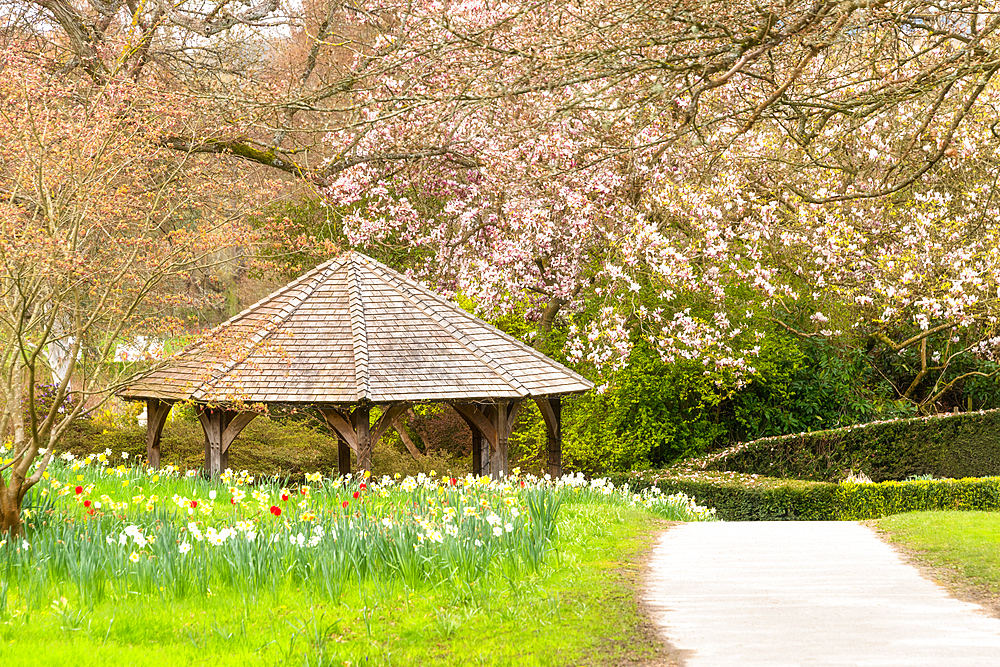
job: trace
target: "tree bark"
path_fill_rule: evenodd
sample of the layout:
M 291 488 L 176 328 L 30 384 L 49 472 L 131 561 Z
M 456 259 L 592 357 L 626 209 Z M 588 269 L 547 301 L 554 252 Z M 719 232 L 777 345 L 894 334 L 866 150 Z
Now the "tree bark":
M 10 487 L 6 487 L 0 493 L 0 533 L 10 537 L 21 536 L 23 533 L 23 527 L 20 514 L 20 502 L 18 494 L 14 488 Z
M 421 459 L 423 456 L 413 442 L 406 430 L 405 425 L 401 419 L 398 419 L 392 424 L 409 452 L 414 459 L 417 460 Z

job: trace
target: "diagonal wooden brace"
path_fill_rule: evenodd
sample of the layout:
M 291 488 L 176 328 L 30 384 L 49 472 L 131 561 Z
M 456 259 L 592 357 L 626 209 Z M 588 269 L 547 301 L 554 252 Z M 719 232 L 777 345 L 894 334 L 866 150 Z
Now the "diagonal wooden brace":
M 150 467 L 159 468 L 161 455 L 160 444 L 162 432 L 167 418 L 172 407 L 172 403 L 167 402 L 156 399 L 146 399 L 147 431 L 146 443 L 147 447 L 147 462 Z
M 371 453 L 374 446 L 392 426 L 393 422 L 410 407 L 409 403 L 390 405 L 384 408 L 382 414 L 374 427 L 370 426 L 370 408 L 366 406 L 359 406 L 349 413 L 336 408 L 320 408 L 321 413 L 326 421 L 339 437 L 340 447 L 338 460 L 340 474 L 345 475 L 351 472 L 350 465 L 350 455 L 352 451 L 358 461 L 359 469 L 371 470 Z
M 536 402 L 546 425 L 547 437 L 548 471 L 552 478 L 556 479 L 562 476 L 561 447 L 562 443 L 561 422 L 561 403 L 558 397 L 551 398 L 535 398 Z
M 206 457 L 205 471 L 210 477 L 216 477 L 228 467 L 228 449 L 237 436 L 259 413 L 252 411 L 243 411 L 227 410 L 220 408 L 209 408 L 199 405 L 196 409 L 206 437 L 205 449 Z

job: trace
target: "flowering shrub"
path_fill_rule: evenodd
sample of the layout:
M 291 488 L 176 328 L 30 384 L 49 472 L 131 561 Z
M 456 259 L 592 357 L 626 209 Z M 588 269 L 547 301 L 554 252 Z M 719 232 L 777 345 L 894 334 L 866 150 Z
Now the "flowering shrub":
M 552 548 L 558 548 L 558 517 L 565 504 L 599 503 L 638 508 L 675 520 L 713 520 L 715 511 L 699 506 L 683 494 L 665 496 L 658 488 L 636 493 L 603 480 L 570 475 L 554 480 L 515 474 L 498 481 L 470 475 L 458 478 L 423 475 L 403 478 L 358 476 L 330 478 L 311 472 L 306 485 L 286 486 L 278 479 L 260 480 L 246 472 L 227 471 L 216 481 L 190 476 L 171 466 L 156 470 L 127 465 L 127 459 L 106 452 L 78 459 L 67 453 L 52 465 L 26 511 L 27 539 L 5 545 L 0 554 L 21 578 L 44 577 L 76 586 L 84 599 L 100 599 L 112 590 L 181 597 L 229 587 L 249 596 L 284 585 L 312 588 L 316 593 L 338 599 L 346 582 L 396 580 L 409 585 L 490 576 L 500 571 L 508 576 L 538 571 Z

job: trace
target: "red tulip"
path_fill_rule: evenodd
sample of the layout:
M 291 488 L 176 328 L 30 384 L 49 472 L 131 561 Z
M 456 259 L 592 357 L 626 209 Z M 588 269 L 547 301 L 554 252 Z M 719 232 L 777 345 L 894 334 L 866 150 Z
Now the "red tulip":
M 84 502 L 84 506 L 88 509 L 91 505 L 91 501 L 89 500 L 85 500 Z
M 357 491 L 353 493 L 353 497 L 354 499 L 358 499 L 360 495 L 360 492 Z
M 289 496 L 287 493 L 283 493 L 281 496 L 281 500 L 283 501 L 287 501 L 289 500 Z
M 457 484 L 457 479 L 455 478 L 451 478 L 450 481 L 450 483 L 452 486 L 456 486 Z
M 75 489 L 75 493 L 77 494 L 81 494 L 83 491 L 83 487 L 81 486 L 76 486 Z
M 349 503 L 349 502 L 345 500 L 342 504 L 345 509 L 348 507 Z
M 197 501 L 195 500 L 191 500 L 190 503 L 190 507 L 192 508 L 196 508 L 197 506 Z

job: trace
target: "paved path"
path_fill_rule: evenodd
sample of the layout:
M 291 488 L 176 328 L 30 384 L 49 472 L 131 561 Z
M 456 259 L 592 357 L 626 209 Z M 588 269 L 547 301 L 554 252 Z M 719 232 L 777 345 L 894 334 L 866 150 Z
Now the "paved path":
M 652 616 L 669 642 L 683 653 L 685 667 L 712 667 L 857 665 L 861 666 L 1000 667 L 1000 620 L 988 617 L 979 606 L 951 599 L 943 588 L 923 578 L 915 568 L 902 562 L 894 550 L 876 537 L 872 530 L 855 522 L 720 522 L 683 524 L 666 531 L 652 553 L 650 577 L 644 595 Z

